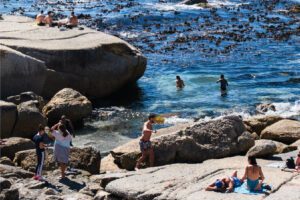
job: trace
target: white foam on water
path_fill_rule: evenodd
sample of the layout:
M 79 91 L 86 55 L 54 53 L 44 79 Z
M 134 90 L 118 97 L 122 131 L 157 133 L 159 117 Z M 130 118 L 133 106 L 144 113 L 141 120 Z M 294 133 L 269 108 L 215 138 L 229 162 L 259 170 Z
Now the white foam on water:
M 276 111 L 269 111 L 265 114 L 268 115 L 279 115 L 286 118 L 290 117 L 299 116 L 300 116 L 300 100 L 298 100 L 293 103 L 273 103 L 276 109 Z
M 181 118 L 177 116 L 173 116 L 171 117 L 165 118 L 165 124 L 172 124 L 172 125 L 180 123 L 190 123 L 194 121 L 193 119 L 185 118 Z

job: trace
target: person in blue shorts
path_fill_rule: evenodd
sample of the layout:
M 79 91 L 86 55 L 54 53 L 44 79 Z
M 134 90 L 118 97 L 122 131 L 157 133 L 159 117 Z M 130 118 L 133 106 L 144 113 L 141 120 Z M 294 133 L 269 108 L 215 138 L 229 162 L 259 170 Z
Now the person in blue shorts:
M 210 184 L 206 189 L 206 191 L 210 191 L 225 192 L 233 192 L 234 188 L 237 187 L 241 186 L 243 182 L 242 181 L 242 180 L 237 177 L 237 171 L 234 171 L 232 175 L 227 177 L 225 177 L 221 179 L 217 179 L 214 183 Z

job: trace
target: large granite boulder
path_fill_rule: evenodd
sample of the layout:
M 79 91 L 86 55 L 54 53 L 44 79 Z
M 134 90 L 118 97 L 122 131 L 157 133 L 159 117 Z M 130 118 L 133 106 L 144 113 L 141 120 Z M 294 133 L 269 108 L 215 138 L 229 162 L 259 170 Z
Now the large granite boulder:
M 100 98 L 112 94 L 126 85 L 139 79 L 143 74 L 146 68 L 146 58 L 142 55 L 140 51 L 126 42 L 116 37 L 84 27 L 84 31 L 76 28 L 63 31 L 59 29 L 46 27 L 34 26 L 34 20 L 26 17 L 14 16 L 3 16 L 4 20 L 0 23 L 0 45 L 2 45 L 1 55 L 1 88 L 3 97 L 17 94 L 26 91 L 32 91 L 47 98 L 51 98 L 57 91 L 67 87 L 73 88 L 78 91 L 89 97 Z
M 84 148 L 80 148 L 75 147 L 71 148 L 70 153 L 69 163 L 72 167 L 90 172 L 91 174 L 95 174 L 99 173 L 100 167 L 101 157 L 99 152 L 90 147 Z M 34 149 L 30 150 L 21 151 L 17 152 L 14 159 L 14 162 L 19 166 L 26 170 L 34 171 L 36 164 L 36 154 Z M 46 171 L 51 171 L 57 169 L 57 167 L 56 163 L 53 158 L 53 150 L 52 148 L 48 148 L 47 150 L 46 148 L 46 158 L 43 169 Z
M 15 153 L 19 152 L 20 151 L 31 149 L 34 149 L 35 147 L 34 143 L 29 139 L 16 137 L 10 137 L 12 138 L 7 138 L 3 144 L 0 144 L 0 147 L 1 157 L 3 157 L 5 156 L 12 160 L 14 159 Z
M 8 102 L 2 101 L 0 100 L 0 123 L 1 129 L 0 127 L 1 134 L 1 138 L 6 138 L 11 136 L 13 131 L 14 126 L 16 122 L 17 116 L 17 107 L 15 104 Z
M 294 145 L 287 145 L 283 143 L 275 141 L 271 141 L 274 143 L 275 143 L 276 147 L 276 152 L 274 153 L 278 154 L 290 152 L 296 150 L 297 150 L 298 147 Z
M 68 119 L 69 119 L 75 124 L 82 121 L 82 119 L 88 116 L 92 113 L 92 103 L 84 96 L 78 92 L 74 90 L 69 88 L 65 88 L 56 93 L 52 99 L 44 106 L 43 111 L 44 115 L 48 118 L 50 124 L 52 124 L 56 123 L 60 120 L 62 115 L 66 115 Z
M 1 66 L 0 64 L 1 76 L 0 78 L 1 82 L 1 98 L 21 93 L 28 90 L 33 91 L 38 94 L 42 93 L 43 88 L 46 77 L 46 68 L 45 63 L 35 58 L 13 49 L 6 46 L 1 45 L 3 38 L 0 41 L 0 60 Z M 1 22 L 0 30 L 4 31 L 1 25 L 6 22 Z M 1 31 L 0 38 L 3 35 Z
M 245 132 L 245 128 L 241 119 L 236 116 L 230 116 L 222 119 L 196 124 L 188 128 L 168 134 L 153 138 L 153 143 L 155 155 L 155 165 L 162 165 L 179 162 L 195 163 L 204 161 L 205 160 L 213 158 L 221 158 L 233 155 L 241 154 L 245 153 L 254 145 L 254 141 L 249 133 Z M 140 152 L 138 148 L 138 141 L 134 141 L 125 146 L 128 149 L 132 149 L 129 151 L 125 151 L 122 147 L 114 149 L 111 153 L 119 167 L 132 170 Z
M 41 112 L 43 110 L 41 109 L 45 106 L 45 102 L 43 98 L 43 97 L 40 96 L 31 91 L 27 91 L 29 92 L 24 92 L 20 94 L 12 96 L 7 97 L 6 101 L 11 102 L 17 105 L 18 105 L 24 102 L 29 101 L 36 101 L 38 107 Z
M 253 117 L 243 120 L 243 121 L 247 130 L 251 133 L 255 133 L 258 135 L 260 135 L 262 130 L 264 130 L 266 127 L 271 125 L 283 119 L 282 117 L 278 116 L 255 116 L 257 117 Z
M 300 139 L 300 122 L 298 121 L 285 119 L 271 125 L 264 129 L 261 133 L 261 138 L 264 139 L 269 139 L 281 142 L 288 144 L 290 144 Z
M 271 140 L 257 140 L 256 139 L 255 144 L 252 148 L 251 147 L 247 153 L 248 156 L 252 156 L 260 158 L 268 157 L 273 155 L 276 154 L 277 148 L 276 143 Z
M 40 112 L 39 107 L 38 109 L 39 103 L 36 101 L 27 101 L 18 105 L 18 116 L 16 124 L 13 131 L 13 136 L 20 137 L 31 138 L 31 140 L 36 133 L 40 124 L 44 126 L 47 124 L 47 118 L 41 113 Z

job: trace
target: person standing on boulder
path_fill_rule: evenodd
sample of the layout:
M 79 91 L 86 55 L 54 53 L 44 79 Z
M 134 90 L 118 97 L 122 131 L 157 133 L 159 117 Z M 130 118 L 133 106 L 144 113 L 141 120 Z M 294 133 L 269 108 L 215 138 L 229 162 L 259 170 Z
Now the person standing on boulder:
M 59 163 L 61 171 L 61 177 L 59 178 L 64 179 L 65 177 L 65 171 L 67 167 L 67 165 L 69 161 L 70 145 L 72 140 L 72 136 L 71 135 L 67 130 L 65 126 L 66 125 L 61 124 L 58 126 L 58 130 L 55 130 L 56 127 L 54 125 L 51 129 L 52 132 L 50 136 L 51 137 L 54 139 L 55 139 L 54 150 L 54 157 L 55 161 Z
M 33 141 L 34 141 L 36 147 L 37 163 L 35 171 L 35 175 L 33 178 L 36 180 L 44 180 L 42 176 L 42 170 L 45 158 L 45 148 L 46 146 L 44 142 L 44 132 L 45 134 L 44 127 L 41 125 L 39 125 L 38 133 L 33 137 Z
M 148 118 L 148 121 L 144 123 L 142 134 L 142 136 L 139 143 L 141 152 L 142 152 L 142 156 L 137 161 L 135 169 L 137 170 L 139 169 L 142 162 L 149 156 L 150 167 L 152 167 L 154 164 L 154 154 L 153 147 L 152 147 L 150 139 L 151 139 L 152 133 L 156 133 L 156 131 L 153 131 L 153 127 L 152 127 L 155 122 L 156 115 L 154 114 L 150 114 Z
M 220 77 L 220 79 L 216 82 L 221 84 L 220 85 L 221 96 L 226 96 L 227 94 L 227 90 L 228 82 L 225 78 L 223 74 L 221 74 Z
M 74 127 L 70 119 L 69 119 L 64 115 L 62 115 L 60 121 L 56 124 L 53 126 L 55 130 L 58 130 L 59 125 L 63 124 L 66 128 L 69 133 L 75 138 L 75 134 Z

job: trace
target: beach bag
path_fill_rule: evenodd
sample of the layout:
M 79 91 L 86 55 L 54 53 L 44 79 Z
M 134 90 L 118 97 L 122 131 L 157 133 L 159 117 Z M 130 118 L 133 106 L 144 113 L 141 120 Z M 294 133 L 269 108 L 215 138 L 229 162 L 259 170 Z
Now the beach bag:
M 290 169 L 295 169 L 295 162 L 293 158 L 291 157 L 287 159 L 286 162 L 286 167 Z

